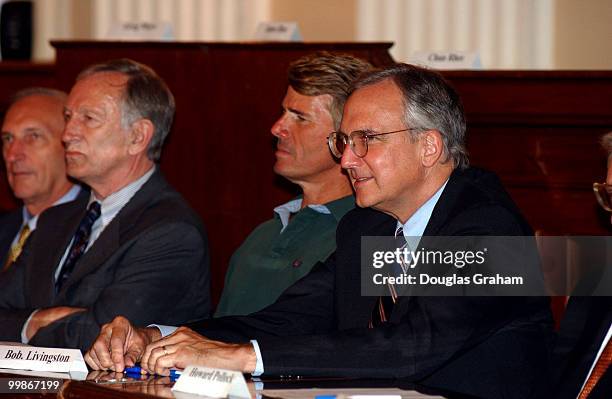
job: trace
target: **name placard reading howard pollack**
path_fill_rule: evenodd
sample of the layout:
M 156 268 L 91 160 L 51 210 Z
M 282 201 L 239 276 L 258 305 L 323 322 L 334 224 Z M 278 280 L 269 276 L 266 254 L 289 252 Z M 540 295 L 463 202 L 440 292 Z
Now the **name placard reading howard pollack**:
M 81 352 L 76 349 L 69 349 L 47 348 L 27 346 L 0 345 L 0 368 L 20 370 L 27 370 L 51 372 L 67 373 L 78 375 L 83 373 L 86 375 L 88 371 Z
M 244 398 L 251 398 L 250 394 L 243 376 L 241 372 L 222 369 L 210 368 L 194 365 L 189 365 L 183 372 L 172 388 L 173 391 L 181 392 L 219 398 L 231 397 Z

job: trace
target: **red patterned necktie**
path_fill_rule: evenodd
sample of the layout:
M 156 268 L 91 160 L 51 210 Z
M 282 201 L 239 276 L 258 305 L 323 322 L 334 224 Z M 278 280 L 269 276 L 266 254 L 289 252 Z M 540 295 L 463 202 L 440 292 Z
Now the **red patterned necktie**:
M 604 374 L 610 365 L 612 361 L 612 338 L 607 343 L 605 347 L 595 365 L 592 372 L 584 386 L 578 398 L 579 399 L 583 399 L 587 398 L 598 382 Z
M 392 285 L 388 285 L 390 293 L 389 295 L 381 296 L 379 297 L 373 310 L 371 316 L 368 327 L 372 328 L 380 326 L 388 321 L 394 306 L 398 300 L 398 296 L 394 286 Z M 402 225 L 395 230 L 396 246 L 402 250 L 407 244 L 403 232 Z M 391 265 L 392 271 L 394 275 L 398 275 L 403 271 L 404 265 Z

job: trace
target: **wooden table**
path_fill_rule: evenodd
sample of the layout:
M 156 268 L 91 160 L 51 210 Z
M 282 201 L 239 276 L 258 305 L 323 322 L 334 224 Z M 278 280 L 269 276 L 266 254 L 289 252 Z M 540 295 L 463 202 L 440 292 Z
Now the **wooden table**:
M 127 377 L 120 373 L 92 372 L 86 381 L 64 380 L 58 392 L 0 394 L 1 398 L 70 398 L 74 399 L 91 398 L 97 399 L 124 398 L 152 398 L 159 397 L 172 398 L 176 397 L 171 390 L 173 383 L 169 377 Z M 394 393 L 401 389 L 402 399 L 439 397 L 461 398 L 465 396 L 435 390 L 396 380 L 373 380 L 334 378 L 308 378 L 274 379 L 270 378 L 259 381 L 254 381 L 247 377 L 247 384 L 253 398 L 264 389 L 263 398 L 278 398 L 283 396 L 265 396 L 277 390 L 292 392 L 291 397 L 311 398 L 313 393 L 304 389 L 316 388 L 318 392 L 335 393 L 367 388 L 387 393 L 392 388 Z M 36 377 L 0 373 L 0 380 L 7 379 L 31 379 Z M 195 394 L 188 397 L 199 398 Z

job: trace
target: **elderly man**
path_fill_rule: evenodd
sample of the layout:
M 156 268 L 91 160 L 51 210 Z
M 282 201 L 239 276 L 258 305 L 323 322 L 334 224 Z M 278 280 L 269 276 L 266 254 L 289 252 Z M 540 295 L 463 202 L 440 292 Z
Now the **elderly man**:
M 607 173 L 606 182 L 602 184 L 598 184 L 594 185 L 595 192 L 599 203 L 606 211 L 612 213 L 612 131 L 603 136 L 601 141 L 602 145 L 607 152 L 608 156 L 607 165 Z M 612 221 L 612 215 L 611 217 L 611 223 Z
M 321 52 L 301 58 L 291 64 L 288 73 L 289 86 L 282 104 L 282 115 L 271 128 L 272 133 L 277 139 L 276 161 L 274 171 L 299 186 L 303 192 L 300 197 L 275 208 L 275 217 L 257 227 L 233 255 L 228 270 L 222 296 L 214 316 L 243 315 L 257 311 L 274 302 L 286 288 L 308 273 L 318 261 L 324 261 L 335 249 L 335 233 L 338 222 L 354 205 L 354 199 L 348 178 L 331 155 L 325 141 L 330 132 L 339 128 L 342 111 L 351 83 L 361 74 L 370 68 L 370 64 L 351 56 Z
M 80 74 L 68 97 L 63 114 L 66 124 L 62 139 L 65 147 L 68 175 L 91 186 L 91 194 L 81 200 L 51 208 L 40 217 L 37 228 L 14 267 L 0 277 L 0 340 L 19 340 L 40 346 L 89 347 L 99 332 L 100 326 L 117 315 L 125 315 L 144 325 L 161 319 L 174 323 L 184 323 L 206 317 L 210 312 L 207 240 L 200 220 L 184 200 L 163 178 L 157 166 L 164 141 L 170 130 L 174 113 L 174 99 L 166 84 L 150 68 L 129 60 L 116 60 L 107 63 L 91 66 Z
M 572 296 L 569 300 L 559 330 L 554 352 L 554 362 L 553 379 L 557 386 L 556 398 L 612 398 L 612 369 L 610 365 L 612 361 L 612 297 L 609 292 L 605 292 L 600 296 Z M 612 213 L 612 131 L 603 136 L 602 144 L 608 155 L 608 163 L 606 183 L 594 185 L 597 201 L 607 211 Z M 610 287 L 610 283 L 603 283 L 604 278 L 609 278 L 610 263 L 603 268 L 604 274 L 596 276 L 596 280 L 600 282 L 603 287 Z M 609 257 L 612 253 L 612 248 L 608 248 Z
M 19 255 L 28 237 L 36 228 L 39 215 L 49 207 L 74 200 L 80 192 L 80 187 L 69 181 L 66 172 L 63 147 L 61 137 L 64 128 L 63 109 L 66 99 L 66 93 L 57 90 L 46 88 L 27 88 L 15 94 L 7 111 L 2 126 L 2 153 L 7 173 L 8 182 L 14 195 L 24 203 L 21 208 L 0 217 L 0 270 L 5 271 L 11 267 Z
M 138 359 L 146 370 L 167 374 L 167 367 L 183 367 L 194 363 L 258 374 L 394 378 L 481 397 L 527 397 L 546 383 L 540 377 L 545 369 L 546 345 L 552 331 L 548 300 L 541 298 L 503 297 L 398 297 L 384 318 L 380 311 L 382 298 L 361 295 L 360 266 L 360 245 L 362 236 L 392 236 L 399 225 L 407 236 L 498 235 L 524 235 L 532 233 L 495 178 L 486 172 L 468 169 L 464 144 L 465 121 L 462 107 L 455 91 L 435 72 L 408 65 L 398 65 L 366 75 L 356 82 L 344 108 L 341 130 L 330 135 L 330 147 L 341 159 L 341 166 L 348 171 L 360 207 L 348 212 L 337 227 L 337 250 L 323 263 L 316 265 L 308 275 L 286 290 L 274 304 L 259 312 L 245 317 L 228 317 L 204 321 L 180 328 L 167 337 L 167 327 L 136 329 L 124 318 L 117 318 L 104 328 L 86 358 L 91 367 L 121 370 Z

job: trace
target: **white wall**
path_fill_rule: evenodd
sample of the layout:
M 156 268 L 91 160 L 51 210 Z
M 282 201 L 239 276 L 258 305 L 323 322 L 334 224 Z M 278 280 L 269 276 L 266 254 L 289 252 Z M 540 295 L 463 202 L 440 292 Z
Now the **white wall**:
M 258 22 L 264 20 L 292 20 L 299 22 L 304 41 L 319 41 L 386 40 L 396 42 L 391 52 L 397 60 L 406 61 L 415 50 L 470 50 L 479 52 L 484 67 L 490 69 L 612 69 L 612 57 L 608 38 L 612 36 L 612 0 L 307 0 L 33 0 L 35 26 L 33 51 L 35 60 L 53 60 L 54 54 L 47 41 L 54 38 L 104 39 L 112 21 L 137 21 L 154 20 L 173 22 L 176 40 L 250 40 Z
M 34 0 L 34 16 L 35 24 L 33 56 L 35 60 L 51 60 L 54 56 L 53 48 L 47 43 L 52 39 L 86 38 L 91 39 L 104 39 L 113 23 L 120 22 L 170 22 L 174 28 L 174 36 L 177 41 L 228 41 L 245 40 L 252 36 L 258 21 L 270 19 L 269 12 L 269 0 Z
M 388 40 L 397 43 L 391 51 L 396 60 L 408 61 L 415 51 L 470 51 L 479 53 L 484 69 L 539 69 L 552 67 L 553 51 L 554 1 L 548 0 L 358 0 L 358 40 Z

